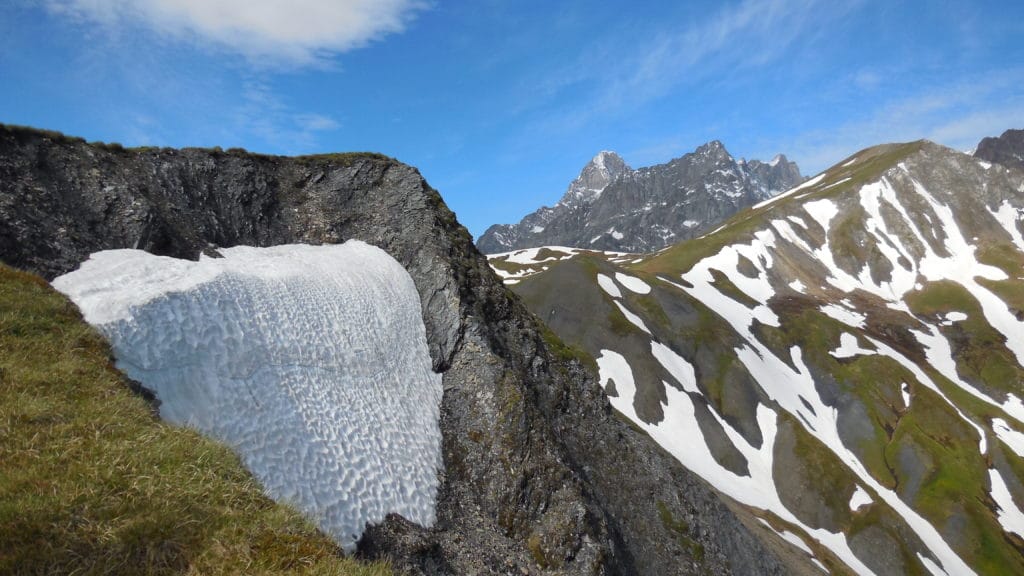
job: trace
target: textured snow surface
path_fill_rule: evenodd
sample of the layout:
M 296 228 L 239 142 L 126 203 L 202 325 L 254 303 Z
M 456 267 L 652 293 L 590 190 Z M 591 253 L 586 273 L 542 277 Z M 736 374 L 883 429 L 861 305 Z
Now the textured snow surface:
M 273 499 L 293 504 L 350 551 L 368 523 L 378 523 L 391 511 L 423 525 L 433 524 L 441 453 L 440 412 L 441 376 L 432 372 L 418 295 L 410 275 L 384 251 L 355 240 L 340 246 L 239 247 L 221 250 L 225 258 L 184 261 L 129 249 L 95 253 L 80 269 L 54 280 L 53 285 L 80 306 L 87 321 L 99 328 L 111 342 L 120 368 L 157 394 L 164 419 L 197 429 L 232 446 Z

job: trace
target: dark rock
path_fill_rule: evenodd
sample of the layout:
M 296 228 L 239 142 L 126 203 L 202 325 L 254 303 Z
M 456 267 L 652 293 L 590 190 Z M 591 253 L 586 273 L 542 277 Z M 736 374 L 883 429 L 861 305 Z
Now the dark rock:
M 985 137 L 979 144 L 973 156 L 986 161 L 1000 164 L 1009 168 L 1015 168 L 1019 170 L 1024 170 L 1024 130 L 1007 129 L 1000 137 Z

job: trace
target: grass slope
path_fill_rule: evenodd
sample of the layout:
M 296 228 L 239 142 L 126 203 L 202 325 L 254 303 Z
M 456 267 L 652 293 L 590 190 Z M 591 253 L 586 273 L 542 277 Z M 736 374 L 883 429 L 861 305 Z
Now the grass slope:
M 190 430 L 171 426 L 158 420 L 144 398 L 130 391 L 123 376 L 111 366 L 108 344 L 81 319 L 76 307 L 38 278 L 0 265 L 0 574 L 319 574 L 379 576 L 392 573 L 386 564 L 366 565 L 342 556 L 338 547 L 293 510 L 269 500 L 229 449 Z

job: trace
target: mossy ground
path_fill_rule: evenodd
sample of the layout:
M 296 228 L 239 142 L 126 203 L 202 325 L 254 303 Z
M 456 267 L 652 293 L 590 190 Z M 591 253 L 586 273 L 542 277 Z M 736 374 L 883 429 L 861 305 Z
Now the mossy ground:
M 110 351 L 104 340 L 82 320 L 76 308 L 39 278 L 0 266 L 0 573 L 37 574 L 334 574 L 378 576 L 392 573 L 386 564 L 364 564 L 342 556 L 336 545 L 293 510 L 269 500 L 229 449 L 190 430 L 163 424 L 142 397 L 130 391 L 124 379 L 110 364 Z

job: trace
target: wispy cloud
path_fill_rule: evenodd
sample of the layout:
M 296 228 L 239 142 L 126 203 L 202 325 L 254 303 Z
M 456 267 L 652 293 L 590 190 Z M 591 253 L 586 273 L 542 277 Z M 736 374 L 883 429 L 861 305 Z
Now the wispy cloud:
M 42 0 L 52 13 L 97 22 L 107 27 L 139 24 L 165 35 L 217 47 L 241 54 L 260 64 L 307 64 L 322 63 L 331 56 L 357 48 L 389 34 L 402 32 L 425 4 L 422 0 Z
M 788 142 L 775 144 L 800 163 L 801 168 L 809 173 L 820 171 L 860 149 L 882 143 L 917 140 L 923 138 L 961 150 L 971 150 L 982 137 L 998 135 L 1008 128 L 1024 126 L 1024 97 L 1018 87 L 1024 84 L 1024 69 L 1010 69 L 943 85 L 922 86 L 918 93 L 896 99 L 861 118 L 852 119 L 835 126 L 823 127 L 791 136 Z
M 739 78 L 755 69 L 777 64 L 800 43 L 810 44 L 819 40 L 829 25 L 863 4 L 863 0 L 835 3 L 822 0 L 745 0 L 727 5 L 705 18 L 680 26 L 663 22 L 653 29 L 629 32 L 640 41 L 595 42 L 571 68 L 558 70 L 550 78 L 540 81 L 541 90 L 531 87 L 531 94 L 557 101 L 574 89 L 586 96 L 571 99 L 570 105 L 547 117 L 540 128 L 556 132 L 563 132 L 578 128 L 604 115 L 631 110 L 690 86 L 710 82 L 721 82 Z
M 293 154 L 314 152 L 320 134 L 339 130 L 342 124 L 334 118 L 323 114 L 296 111 L 283 101 L 265 81 L 251 80 L 245 84 L 242 92 L 243 104 L 234 112 L 230 123 L 236 133 L 250 134 L 287 154 Z

